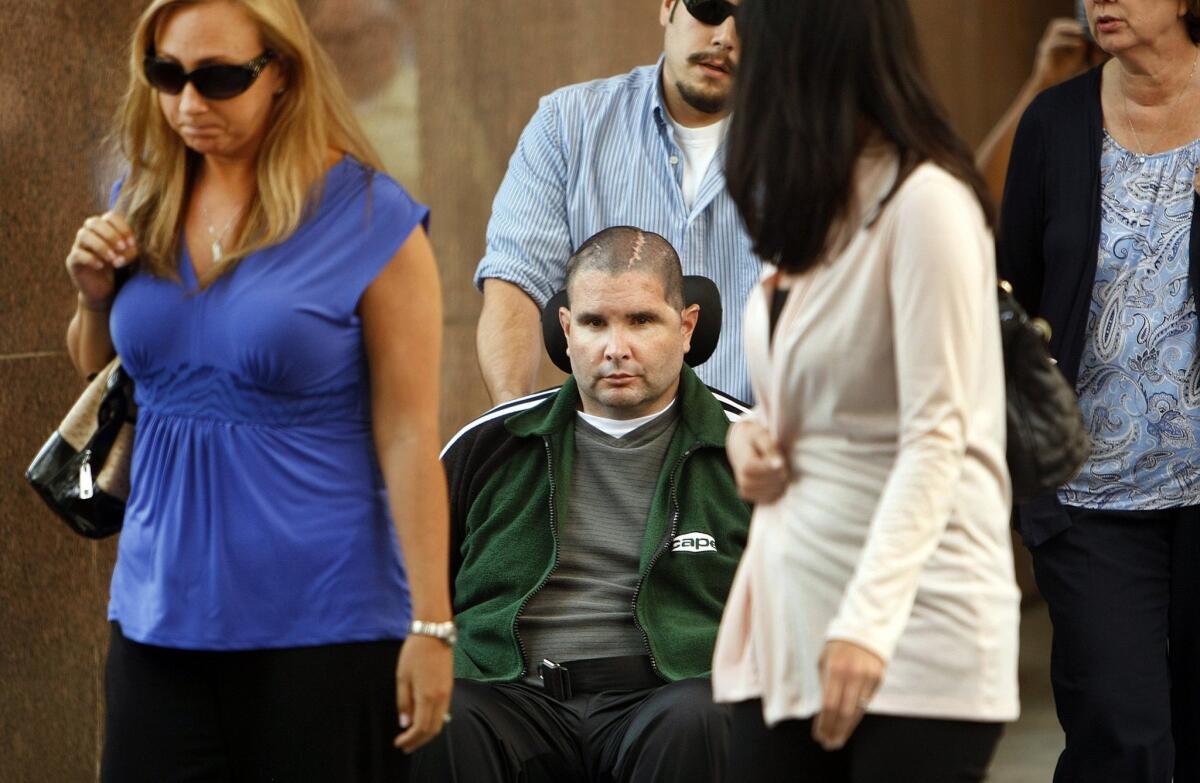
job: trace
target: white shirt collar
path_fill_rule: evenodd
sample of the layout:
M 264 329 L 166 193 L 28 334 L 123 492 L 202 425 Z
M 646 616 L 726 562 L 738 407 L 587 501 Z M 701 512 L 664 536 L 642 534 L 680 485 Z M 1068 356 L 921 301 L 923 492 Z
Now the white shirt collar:
M 672 399 L 670 403 L 660 411 L 646 416 L 633 419 L 620 420 L 589 414 L 578 410 L 578 416 L 590 425 L 612 437 L 620 439 L 642 426 L 662 416 L 672 409 L 676 399 Z

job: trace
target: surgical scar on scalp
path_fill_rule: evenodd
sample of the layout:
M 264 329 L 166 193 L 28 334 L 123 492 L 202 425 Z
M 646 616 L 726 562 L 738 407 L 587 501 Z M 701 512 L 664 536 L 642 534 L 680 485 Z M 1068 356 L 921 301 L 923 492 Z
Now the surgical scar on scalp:
M 631 250 L 630 257 L 627 263 L 627 269 L 633 269 L 641 260 L 642 251 L 646 244 L 646 235 L 642 232 L 638 232 L 634 238 L 634 244 Z

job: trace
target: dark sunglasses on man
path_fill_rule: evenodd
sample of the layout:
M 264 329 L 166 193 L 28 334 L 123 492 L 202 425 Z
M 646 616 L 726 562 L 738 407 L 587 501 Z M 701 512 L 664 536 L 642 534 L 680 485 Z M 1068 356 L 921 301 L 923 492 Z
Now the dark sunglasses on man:
M 249 89 L 265 67 L 276 55 L 267 49 L 262 55 L 244 64 L 213 64 L 201 66 L 191 71 L 185 71 L 179 63 L 172 60 L 161 58 L 152 53 L 147 54 L 143 62 L 144 73 L 150 85 L 161 92 L 171 95 L 180 94 L 189 80 L 202 97 L 212 100 L 224 100 L 234 98 Z
M 727 0 L 683 0 L 684 4 L 691 15 L 697 20 L 706 25 L 715 26 L 722 24 L 728 17 L 733 16 L 736 24 L 737 6 Z

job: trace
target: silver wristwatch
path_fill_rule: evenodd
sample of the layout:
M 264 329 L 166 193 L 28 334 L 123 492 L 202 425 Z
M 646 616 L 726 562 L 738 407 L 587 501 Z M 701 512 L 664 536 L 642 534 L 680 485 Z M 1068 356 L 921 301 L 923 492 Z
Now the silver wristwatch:
M 418 620 L 412 620 L 408 631 L 409 635 L 429 636 L 440 640 L 450 646 L 454 646 L 457 640 L 457 630 L 453 621 L 433 622 Z

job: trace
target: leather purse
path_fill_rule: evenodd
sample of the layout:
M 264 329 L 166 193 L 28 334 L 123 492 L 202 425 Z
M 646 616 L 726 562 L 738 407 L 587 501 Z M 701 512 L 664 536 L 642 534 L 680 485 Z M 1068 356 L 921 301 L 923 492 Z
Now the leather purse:
M 1012 480 L 1014 501 L 1023 502 L 1055 490 L 1076 476 L 1091 453 L 1091 444 L 1079 406 L 1077 396 L 1057 366 L 1047 349 L 1052 330 L 1043 318 L 1030 318 L 1015 298 L 1011 285 L 1005 281 L 999 283 L 999 302 L 1007 400 L 1007 461 Z
M 129 488 L 129 479 L 136 415 L 133 382 L 117 357 L 96 375 L 33 460 L 26 472 L 26 478 L 51 509 L 75 532 L 87 538 L 100 539 L 118 532 L 122 525 Z

